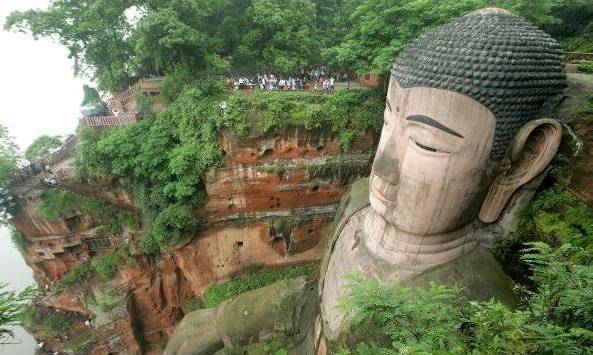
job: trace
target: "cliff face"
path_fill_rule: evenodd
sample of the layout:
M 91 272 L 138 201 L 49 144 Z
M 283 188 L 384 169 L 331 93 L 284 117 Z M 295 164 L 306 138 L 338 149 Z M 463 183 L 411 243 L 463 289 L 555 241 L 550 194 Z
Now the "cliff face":
M 200 298 L 206 286 L 228 280 L 254 270 L 306 263 L 320 258 L 323 238 L 347 183 L 369 173 L 376 138 L 370 133 L 362 135 L 345 154 L 341 151 L 337 139 L 327 129 L 288 128 L 277 134 L 239 137 L 224 132 L 220 144 L 226 154 L 225 164 L 206 176 L 207 205 L 194 212 L 202 221 L 199 228 L 181 244 L 168 250 L 156 259 L 147 257 L 134 244 L 134 239 L 143 233 L 126 230 L 107 233 L 101 221 L 83 213 L 74 212 L 72 216 L 51 221 L 41 218 L 37 212 L 41 195 L 46 188 L 55 187 L 87 196 L 95 196 L 133 212 L 139 211 L 131 197 L 113 182 L 88 181 L 83 183 L 63 174 L 57 180 L 55 172 L 43 171 L 30 177 L 13 191 L 19 199 L 21 209 L 12 222 L 28 241 L 25 258 L 34 271 L 36 279 L 50 290 L 39 303 L 50 309 L 69 311 L 93 318 L 93 340 L 90 353 L 118 352 L 124 349 L 132 353 L 159 352 L 159 348 L 171 335 L 173 328 L 188 311 L 187 300 Z M 131 260 L 119 266 L 116 276 L 108 282 L 92 278 L 77 285 L 59 289 L 52 286 L 66 273 L 119 246 L 130 248 Z M 61 169 L 72 168 L 72 158 L 59 163 L 67 165 Z

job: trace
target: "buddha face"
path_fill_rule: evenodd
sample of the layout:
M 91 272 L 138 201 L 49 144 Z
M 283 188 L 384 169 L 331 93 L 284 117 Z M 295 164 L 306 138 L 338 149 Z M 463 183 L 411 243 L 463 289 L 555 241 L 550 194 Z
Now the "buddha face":
M 388 223 L 405 232 L 418 235 L 427 235 L 445 233 L 458 229 L 476 218 L 493 177 L 496 165 L 490 157 L 495 131 L 495 117 L 490 110 L 470 97 L 451 91 L 425 87 L 401 88 L 392 77 L 388 92 L 383 128 L 371 175 L 370 188 L 370 201 L 373 209 Z

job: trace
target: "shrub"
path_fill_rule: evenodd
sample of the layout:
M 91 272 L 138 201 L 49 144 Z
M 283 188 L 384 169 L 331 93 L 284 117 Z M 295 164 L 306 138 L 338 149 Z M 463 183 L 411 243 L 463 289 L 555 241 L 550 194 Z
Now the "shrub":
M 50 220 L 55 220 L 61 218 L 67 218 L 79 213 L 82 213 L 109 225 L 108 232 L 120 233 L 124 225 L 133 229 L 139 229 L 139 223 L 137 217 L 132 213 L 116 207 L 99 198 L 84 196 L 57 188 L 48 188 L 44 192 L 41 198 L 41 202 L 37 209 L 38 216 Z
M 534 199 L 521 213 L 519 224 L 518 228 L 503 239 L 494 249 L 494 253 L 509 273 L 518 277 L 529 274 L 529 270 L 520 257 L 523 250 L 528 242 L 544 242 L 556 247 L 567 244 L 580 248 L 571 255 L 573 261 L 587 264 L 593 262 L 593 243 L 589 242 L 593 239 L 593 210 L 584 203 L 576 198 L 563 186 L 557 184 L 538 194 Z
M 88 352 L 93 341 L 92 333 L 90 331 L 86 331 L 71 340 L 65 345 L 64 349 L 67 353 L 72 354 L 80 354 Z
M 340 308 L 347 313 L 352 327 L 352 333 L 342 354 L 405 354 L 409 353 L 426 354 L 536 354 L 544 353 L 563 354 L 575 354 L 593 351 L 592 332 L 585 329 L 557 324 L 540 313 L 536 303 L 528 304 L 525 310 L 513 310 L 494 300 L 487 302 L 466 302 L 458 296 L 460 290 L 432 284 L 428 290 L 407 288 L 398 283 L 384 286 L 372 279 L 366 279 L 360 275 L 350 275 L 350 295 L 341 300 Z
M 134 97 L 134 101 L 140 116 L 145 117 L 152 114 L 152 107 L 154 100 L 150 93 L 135 92 Z
M 63 276 L 58 280 L 57 287 L 60 288 L 70 286 L 77 284 L 83 280 L 88 279 L 92 274 L 93 270 L 90 264 L 87 264 L 71 270 Z
M 41 312 L 35 307 L 31 306 L 30 307 L 26 307 L 22 313 L 21 312 L 20 320 L 21 324 L 27 327 L 31 327 L 40 323 L 40 321 L 42 316 Z
M 237 133 L 244 134 L 250 132 L 265 132 L 276 131 L 291 126 L 299 126 L 309 129 L 329 127 L 339 137 L 340 145 L 344 150 L 348 150 L 356 137 L 367 130 L 380 130 L 382 119 L 383 96 L 379 91 L 369 90 L 342 90 L 329 94 L 310 92 L 256 92 L 248 96 L 244 95 L 233 95 L 229 97 L 229 109 L 228 118 L 237 128 Z
M 584 63 L 580 63 L 578 67 L 579 69 L 579 71 L 590 74 L 593 74 L 593 62 L 582 62 Z
M 104 254 L 91 262 L 94 269 L 102 279 L 107 280 L 111 279 L 115 276 L 117 272 L 119 267 L 123 265 L 129 265 L 133 263 L 134 259 L 130 256 L 128 247 L 124 246 L 112 252 Z
M 14 228 L 10 228 L 11 237 L 11 241 L 14 247 L 22 254 L 26 254 L 26 248 L 29 243 L 23 234 L 19 231 Z
M 71 327 L 73 323 L 71 319 L 66 316 L 59 314 L 48 314 L 43 320 L 43 330 L 46 335 L 60 335 L 67 334 Z
M 214 307 L 218 307 L 221 303 L 238 295 L 282 280 L 304 276 L 312 276 L 314 272 L 318 269 L 318 263 L 314 262 L 304 266 L 291 267 L 275 270 L 252 273 L 246 276 L 229 281 L 225 283 L 208 287 L 204 292 L 205 305 L 209 308 Z

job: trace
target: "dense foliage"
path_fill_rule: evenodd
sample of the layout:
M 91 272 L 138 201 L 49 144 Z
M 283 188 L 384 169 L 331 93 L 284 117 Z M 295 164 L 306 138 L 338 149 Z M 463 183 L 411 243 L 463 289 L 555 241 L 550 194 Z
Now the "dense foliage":
M 236 130 L 240 133 L 253 132 L 261 132 L 265 133 L 282 129 L 291 126 L 301 126 L 309 130 L 326 127 L 331 128 L 333 133 L 337 135 L 343 149 L 347 151 L 354 139 L 363 132 L 369 130 L 378 130 L 380 126 L 380 119 L 383 106 L 382 102 L 383 98 L 381 93 L 374 91 L 344 91 L 336 92 L 330 95 L 325 95 L 306 92 L 273 93 L 267 92 L 258 92 L 248 96 L 244 95 L 234 95 L 229 98 L 229 119 L 235 123 Z
M 12 341 L 14 334 L 12 327 L 18 324 L 20 324 L 22 315 L 26 311 L 29 302 L 34 293 L 34 289 L 31 287 L 26 289 L 19 293 L 9 289 L 7 283 L 0 283 L 0 345 L 8 344 Z
M 74 322 L 71 318 L 64 314 L 52 312 L 45 309 L 41 309 L 34 306 L 26 308 L 20 315 L 20 321 L 24 326 L 42 330 L 45 336 L 62 336 L 69 333 Z
M 304 276 L 313 276 L 318 268 L 318 263 L 314 262 L 305 266 L 291 267 L 275 270 L 258 272 L 252 273 L 246 276 L 235 279 L 222 284 L 209 286 L 204 292 L 205 303 L 208 308 L 217 307 L 223 302 L 236 296 L 243 293 L 263 287 L 282 280 Z
M 69 49 L 71 58 L 75 60 L 77 72 L 89 74 L 99 82 L 101 89 L 118 90 L 125 88 L 129 78 L 135 75 L 162 75 L 177 71 L 184 71 L 186 78 L 207 71 L 218 72 L 229 66 L 263 70 L 268 69 L 291 71 L 319 61 L 322 47 L 336 41 L 347 24 L 348 15 L 359 1 L 351 0 L 303 0 L 293 1 L 271 0 L 218 0 L 129 0 L 119 1 L 91 0 L 82 2 L 77 0 L 55 0 L 47 10 L 33 10 L 12 13 L 6 20 L 5 29 L 28 30 L 35 36 L 53 36 Z M 321 32 L 328 32 L 328 37 L 321 36 Z
M 225 154 L 219 146 L 220 134 L 224 128 L 241 135 L 256 134 L 281 129 L 287 126 L 301 126 L 307 129 L 330 127 L 339 138 L 343 148 L 347 149 L 355 138 L 366 130 L 377 129 L 380 125 L 382 105 L 380 95 L 373 91 L 342 91 L 331 94 L 297 92 L 277 93 L 262 92 L 251 95 L 228 95 L 214 84 L 210 87 L 186 86 L 176 98 L 161 113 L 145 117 L 135 125 L 99 131 L 87 129 L 80 130 L 81 145 L 77 154 L 76 166 L 81 175 L 123 179 L 127 185 L 134 189 L 142 206 L 143 213 L 150 225 L 145 237 L 145 250 L 150 254 L 157 254 L 169 245 L 179 242 L 189 234 L 196 222 L 192 212 L 207 202 L 203 179 L 206 172 L 222 163 Z M 222 113 L 219 105 L 224 101 L 228 109 Z
M 94 258 L 91 262 L 85 264 L 71 270 L 59 279 L 56 285 L 56 289 L 62 289 L 66 287 L 77 285 L 82 281 L 89 279 L 96 273 L 102 280 L 108 280 L 114 278 L 120 267 L 133 265 L 135 260 L 131 253 L 129 244 L 127 244 L 113 251 L 106 253 Z
M 578 67 L 581 72 L 589 74 L 593 74 L 593 62 L 582 62 L 584 63 L 580 63 Z
M 354 68 L 360 73 L 387 73 L 397 55 L 409 42 L 427 30 L 434 28 L 471 11 L 485 7 L 499 7 L 510 10 L 516 14 L 526 17 L 559 40 L 564 41 L 569 50 L 586 50 L 593 42 L 593 8 L 588 0 L 456 0 L 436 1 L 414 0 L 365 0 L 354 12 L 351 19 L 354 25 L 345 35 L 343 40 L 331 51 L 338 66 L 349 68 Z
M 329 63 L 344 69 L 355 69 L 360 73 L 386 73 L 398 52 L 411 40 L 427 30 L 476 9 L 495 6 L 505 8 L 526 17 L 563 42 L 569 51 L 593 51 L 593 10 L 589 0 L 458 0 L 435 1 L 415 0 L 218 0 L 127 0 L 117 1 L 95 0 L 55 0 L 48 9 L 11 13 L 5 24 L 5 29 L 28 30 L 35 36 L 53 36 L 69 49 L 71 58 L 75 59 L 77 73 L 88 73 L 97 80 L 101 89 L 122 90 L 129 82 L 129 78 L 136 75 L 163 75 L 175 73 L 187 79 L 229 68 L 248 68 L 252 70 L 276 70 L 289 73 L 310 65 Z
M 24 255 L 26 252 L 26 248 L 29 242 L 28 241 L 23 234 L 16 229 L 14 228 L 10 228 L 11 237 L 11 241 L 13 245 L 20 253 Z
M 350 339 L 352 350 L 343 349 L 342 354 L 446 354 L 580 354 L 593 352 L 593 335 L 590 324 L 593 311 L 588 304 L 591 296 L 591 266 L 587 266 L 588 271 L 572 269 L 573 265 L 558 258 L 561 251 L 552 251 L 544 244 L 536 244 L 525 257 L 535 271 L 534 281 L 539 285 L 537 291 L 518 309 L 512 309 L 495 300 L 487 302 L 468 302 L 461 299 L 460 290 L 432 284 L 428 290 L 407 288 L 398 283 L 384 286 L 375 281 L 355 274 L 351 279 L 351 294 L 343 299 L 340 306 L 350 315 L 350 321 L 354 329 L 354 337 Z M 565 284 L 560 281 L 571 281 Z
M 8 220 L 17 207 L 16 202 L 8 188 L 12 181 L 13 175 L 19 166 L 22 156 L 15 142 L 13 137 L 9 135 L 8 130 L 5 126 L 0 125 L 0 224 L 7 224 Z
M 29 146 L 25 151 L 24 155 L 26 159 L 30 162 L 34 162 L 38 158 L 42 157 L 62 145 L 62 136 L 56 136 L 42 135 L 35 139 Z
M 81 102 L 81 106 L 83 106 L 91 104 L 95 104 L 101 102 L 101 100 L 100 96 L 98 92 L 95 88 L 92 87 L 87 85 L 83 85 L 83 101 Z
M 59 188 L 47 188 L 41 197 L 41 202 L 37 209 L 38 216 L 50 220 L 55 220 L 59 218 L 68 218 L 79 214 L 88 215 L 108 226 L 108 232 L 117 233 L 121 232 L 124 227 L 135 229 L 139 229 L 139 223 L 137 217 L 132 213 L 116 207 L 99 198 L 79 195 Z
M 191 87 L 183 91 L 177 99 L 158 115 L 147 117 L 135 125 L 103 131 L 83 130 L 80 133 L 82 144 L 78 151 L 76 165 L 82 175 L 124 178 L 127 184 L 135 189 L 141 203 L 143 212 L 148 221 L 152 221 L 146 236 L 145 250 L 150 253 L 157 253 L 171 243 L 179 242 L 191 229 L 195 222 L 191 208 L 203 205 L 206 199 L 203 180 L 204 172 L 220 164 L 224 154 L 218 145 L 217 134 L 221 120 L 218 107 L 219 100 L 214 96 L 205 96 L 199 89 Z

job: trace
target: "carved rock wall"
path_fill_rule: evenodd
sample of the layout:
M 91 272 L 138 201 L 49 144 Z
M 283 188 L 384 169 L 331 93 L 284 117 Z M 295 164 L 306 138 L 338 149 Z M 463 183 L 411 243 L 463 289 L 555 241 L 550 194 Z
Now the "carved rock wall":
M 201 297 L 205 288 L 213 284 L 223 282 L 251 271 L 306 263 L 320 258 L 322 239 L 333 218 L 336 206 L 349 182 L 369 172 L 376 137 L 372 134 L 365 134 L 353 144 L 346 154 L 341 151 L 337 139 L 327 130 L 306 130 L 302 128 L 286 128 L 279 133 L 245 137 L 223 134 L 221 144 L 226 153 L 225 164 L 206 176 L 206 189 L 209 196 L 208 204 L 194 213 L 203 220 L 202 227 L 183 243 L 168 251 L 155 260 L 136 255 L 134 265 L 122 266 L 112 284 L 126 287 L 129 299 L 128 312 L 112 320 L 120 336 L 115 340 L 107 336 L 102 328 L 96 330 L 97 345 L 92 353 L 116 352 L 128 349 L 133 353 L 158 353 L 159 347 L 167 341 L 175 326 L 188 311 L 186 301 Z M 83 238 L 97 229 L 97 223 L 87 216 L 79 216 L 76 224 L 61 220 L 54 222 L 42 220 L 35 211 L 38 200 L 33 195 L 13 222 L 31 243 L 26 257 L 40 283 L 51 283 L 93 256 L 83 247 L 63 250 L 69 239 Z M 93 285 L 82 285 L 45 298 L 44 305 L 85 315 L 93 314 L 80 297 Z M 76 183 L 65 184 L 60 187 L 78 193 L 99 196 L 122 207 L 134 210 L 133 199 L 117 189 L 93 188 Z M 36 251 L 49 243 L 54 257 L 42 259 Z M 121 237 L 113 241 L 114 248 L 122 243 Z

